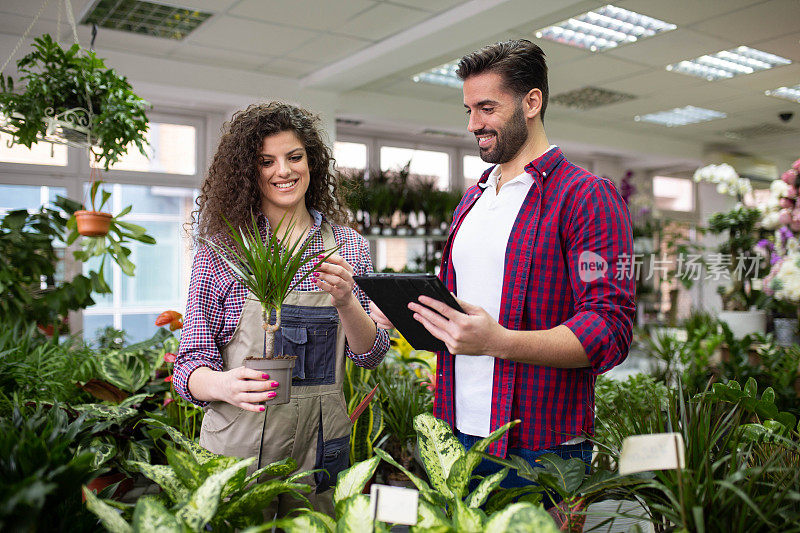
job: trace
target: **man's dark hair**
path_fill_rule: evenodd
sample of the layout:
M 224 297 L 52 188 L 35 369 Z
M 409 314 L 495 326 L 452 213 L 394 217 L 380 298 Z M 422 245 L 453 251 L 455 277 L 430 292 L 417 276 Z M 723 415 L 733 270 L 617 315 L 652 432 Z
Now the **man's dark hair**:
M 537 88 L 541 90 L 542 96 L 542 102 L 540 116 L 543 121 L 549 97 L 549 93 L 545 55 L 541 48 L 535 44 L 525 39 L 519 39 L 500 42 L 486 46 L 461 58 L 456 73 L 460 79 L 464 80 L 471 76 L 487 72 L 493 72 L 502 76 L 505 89 L 520 98 L 527 94 L 531 89 Z

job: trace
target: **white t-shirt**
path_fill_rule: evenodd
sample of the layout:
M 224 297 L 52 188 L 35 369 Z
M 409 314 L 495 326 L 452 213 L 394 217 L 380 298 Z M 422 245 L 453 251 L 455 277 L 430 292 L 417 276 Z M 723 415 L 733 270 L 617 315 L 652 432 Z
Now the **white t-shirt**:
M 499 164 L 488 177 L 484 191 L 467 214 L 460 226 L 453 243 L 452 262 L 456 275 L 457 294 L 460 299 L 483 308 L 495 319 L 499 321 L 499 310 L 502 296 L 507 244 L 515 221 L 525 198 L 534 180 L 526 171 L 504 184 L 498 193 L 496 185 L 500 174 Z M 491 356 L 455 355 L 455 416 L 457 429 L 464 433 L 482 437 L 489 435 L 492 403 L 493 375 L 495 358 Z

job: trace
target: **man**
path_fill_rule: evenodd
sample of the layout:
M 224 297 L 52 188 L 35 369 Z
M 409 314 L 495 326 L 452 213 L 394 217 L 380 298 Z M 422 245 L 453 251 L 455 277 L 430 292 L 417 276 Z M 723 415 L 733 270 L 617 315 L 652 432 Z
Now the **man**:
M 424 296 L 409 305 L 417 320 L 446 345 L 447 351 L 438 354 L 434 414 L 454 426 L 459 439 L 467 448 L 510 420 L 522 421 L 487 451 L 496 456 L 518 455 L 532 463 L 543 452 L 590 461 L 594 418 L 594 385 L 596 376 L 623 361 L 629 351 L 634 313 L 634 281 L 630 275 L 617 275 L 614 268 L 633 253 L 630 215 L 614 184 L 570 163 L 546 138 L 543 122 L 548 99 L 547 69 L 542 49 L 526 40 L 515 40 L 488 46 L 461 58 L 457 72 L 463 83 L 464 105 L 483 160 L 494 165 L 465 194 L 454 214 L 449 237 L 444 249 L 440 276 L 450 291 L 456 293 L 465 314 Z M 391 328 L 391 324 L 374 305 L 372 315 L 380 327 Z M 502 484 L 507 487 L 530 484 L 511 473 Z M 476 472 L 485 475 L 500 467 L 485 460 Z

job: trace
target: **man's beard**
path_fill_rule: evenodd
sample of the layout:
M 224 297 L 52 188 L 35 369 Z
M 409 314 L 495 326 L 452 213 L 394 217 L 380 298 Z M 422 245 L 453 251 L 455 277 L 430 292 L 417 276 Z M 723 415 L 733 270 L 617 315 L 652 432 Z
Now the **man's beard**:
M 513 159 L 527 140 L 528 136 L 527 126 L 521 105 L 518 105 L 513 114 L 498 132 L 490 130 L 485 130 L 476 131 L 474 135 L 479 135 L 489 133 L 495 135 L 495 144 L 494 148 L 490 149 L 479 148 L 479 155 L 484 162 L 495 164 L 503 164 Z

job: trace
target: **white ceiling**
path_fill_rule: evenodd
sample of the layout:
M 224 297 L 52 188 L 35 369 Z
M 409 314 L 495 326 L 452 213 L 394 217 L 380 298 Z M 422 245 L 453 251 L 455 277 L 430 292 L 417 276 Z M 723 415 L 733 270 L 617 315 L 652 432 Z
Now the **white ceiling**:
M 286 78 L 302 89 L 335 94 L 337 116 L 364 121 L 363 128 L 413 133 L 428 128 L 465 134 L 460 91 L 412 82 L 409 76 L 497 40 L 522 37 L 533 39 L 535 30 L 607 3 L 595 0 L 186 0 L 158 2 L 213 12 L 213 16 L 181 42 L 100 29 L 96 46 L 100 49 L 201 66 L 225 67 L 232 77 L 247 79 L 255 74 Z M 546 125 L 552 138 L 600 153 L 641 154 L 678 156 L 683 150 L 691 160 L 704 151 L 721 149 L 753 154 L 783 163 L 800 156 L 800 104 L 763 95 L 765 90 L 800 83 L 800 0 L 618 0 L 615 5 L 679 25 L 677 30 L 601 53 L 593 53 L 546 41 L 539 42 L 549 58 L 551 96 L 590 85 L 635 95 L 635 99 L 585 112 L 552 105 L 548 109 Z M 768 71 L 713 82 L 666 71 L 665 65 L 745 44 L 790 59 L 795 63 Z M 727 119 L 674 128 L 633 121 L 634 116 L 687 105 L 706 107 L 727 113 Z M 41 5 L 39 0 L 0 0 L 0 34 L 21 35 Z M 788 126 L 788 132 L 744 140 L 731 139 L 724 132 L 765 123 Z M 32 33 L 55 32 L 58 18 L 57 0 L 52 0 Z M 89 0 L 71 1 L 77 17 L 88 7 Z M 777 114 L 790 111 L 798 116 L 783 125 Z M 88 27 L 79 27 L 81 41 L 88 37 Z M 0 49 L 2 60 L 11 50 Z M 64 17 L 61 35 L 67 35 Z

